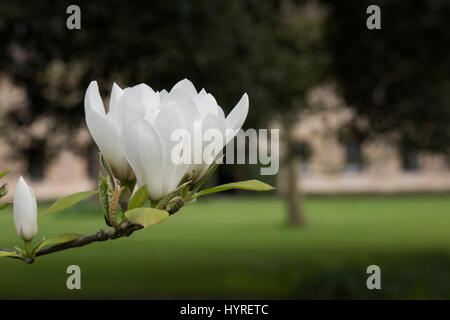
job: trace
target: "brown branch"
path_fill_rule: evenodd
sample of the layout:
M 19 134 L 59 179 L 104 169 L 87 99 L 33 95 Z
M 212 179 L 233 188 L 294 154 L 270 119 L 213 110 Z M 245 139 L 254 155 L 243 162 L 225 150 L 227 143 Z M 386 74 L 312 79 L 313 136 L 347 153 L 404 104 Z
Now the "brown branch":
M 101 230 L 95 233 L 83 236 L 72 241 L 52 246 L 46 247 L 38 251 L 33 258 L 26 258 L 14 256 L 10 256 L 7 258 L 19 259 L 24 260 L 24 262 L 28 264 L 32 264 L 36 257 L 49 254 L 60 251 L 68 249 L 80 247 L 96 242 L 111 240 L 117 239 L 123 237 L 128 237 L 134 232 L 143 228 L 143 226 L 125 221 L 116 229 Z M 178 201 L 170 210 L 168 210 L 169 215 L 176 213 L 184 204 L 182 201 Z M 1 251 L 13 252 L 20 253 L 18 251 L 0 248 Z
M 128 237 L 134 232 L 138 230 L 144 228 L 140 225 L 136 224 L 132 224 L 125 220 L 117 229 L 101 230 L 93 234 L 87 235 L 66 243 L 61 244 L 44 248 L 40 250 L 36 253 L 36 257 L 49 254 L 55 252 L 72 248 L 81 247 L 89 244 L 93 242 L 97 242 L 101 241 L 112 240 L 123 237 Z M 28 262 L 24 261 L 28 263 L 32 263 L 32 261 Z

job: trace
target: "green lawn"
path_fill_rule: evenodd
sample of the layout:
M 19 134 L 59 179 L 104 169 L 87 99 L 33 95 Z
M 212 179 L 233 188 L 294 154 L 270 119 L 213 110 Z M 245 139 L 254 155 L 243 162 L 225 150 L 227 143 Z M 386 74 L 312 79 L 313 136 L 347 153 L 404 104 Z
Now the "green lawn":
M 421 298 L 450 298 L 450 195 L 410 195 L 386 197 L 373 196 L 309 197 L 306 204 L 308 225 L 304 228 L 286 227 L 284 201 L 275 197 L 229 197 L 200 199 L 198 203 L 184 208 L 161 225 L 153 226 L 135 233 L 130 238 L 98 243 L 41 257 L 32 265 L 6 258 L 0 258 L 0 298 Z M 48 237 L 67 232 L 92 233 L 104 225 L 100 209 L 88 201 L 66 212 L 44 218 L 39 223 L 39 237 Z M 22 244 L 16 236 L 11 211 L 0 214 L 0 246 L 10 248 Z M 382 272 L 382 290 L 374 292 L 366 288 L 366 267 L 372 264 L 380 265 Z M 66 267 L 72 264 L 80 265 L 82 272 L 82 290 L 69 291 L 66 287 Z

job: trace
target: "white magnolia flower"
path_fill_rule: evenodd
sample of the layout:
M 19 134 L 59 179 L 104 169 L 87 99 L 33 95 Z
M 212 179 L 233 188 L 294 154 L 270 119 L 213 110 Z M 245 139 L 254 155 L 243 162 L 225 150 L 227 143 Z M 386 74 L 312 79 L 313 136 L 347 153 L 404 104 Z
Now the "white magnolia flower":
M 16 185 L 13 207 L 14 215 L 14 220 L 17 233 L 21 239 L 26 240 L 32 240 L 36 235 L 38 231 L 37 216 L 37 208 L 36 199 L 32 188 L 28 186 L 23 177 L 20 177 Z
M 121 180 L 134 180 L 134 175 L 124 155 L 123 149 L 120 143 L 120 137 L 124 122 L 122 109 L 119 105 L 119 101 L 124 94 L 124 90 L 114 83 L 112 89 L 108 114 L 106 114 L 96 81 L 92 81 L 87 89 L 85 97 L 85 113 L 87 126 L 94 140 L 105 158 L 108 162 L 115 177 Z
M 90 132 L 105 157 L 113 168 L 116 175 L 129 174 L 126 170 L 127 160 L 135 175 L 139 186 L 147 185 L 151 199 L 156 200 L 174 190 L 186 173 L 194 181 L 199 180 L 217 156 L 217 150 L 221 149 L 233 138 L 244 122 L 248 112 L 248 97 L 245 93 L 236 106 L 226 118 L 222 109 L 211 94 L 207 93 L 204 89 L 198 92 L 189 80 L 185 79 L 176 84 L 169 92 L 165 90 L 157 93 L 145 84 L 140 84 L 130 88 L 120 89 L 117 85 L 113 85 L 109 113 L 105 113 L 96 82 L 92 82 L 88 89 L 85 102 L 86 118 Z M 202 156 L 199 163 L 194 164 L 194 129 L 200 123 L 203 132 L 209 129 L 214 129 L 223 134 L 223 139 L 217 140 L 213 153 L 206 161 Z M 183 140 L 186 150 L 180 150 L 180 154 L 189 149 L 192 155 L 191 161 L 172 161 L 172 151 L 178 143 L 171 135 L 178 129 L 183 129 L 191 138 Z

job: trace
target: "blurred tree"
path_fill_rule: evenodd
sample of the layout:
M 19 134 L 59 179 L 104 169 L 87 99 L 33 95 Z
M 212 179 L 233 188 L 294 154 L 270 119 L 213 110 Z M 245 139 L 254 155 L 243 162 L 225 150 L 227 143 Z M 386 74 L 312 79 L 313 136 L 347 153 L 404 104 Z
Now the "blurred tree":
M 316 1 L 278 1 L 276 8 L 271 15 L 272 26 L 271 44 L 265 48 L 267 57 L 267 64 L 257 78 L 262 82 L 261 86 L 268 89 L 267 96 L 263 98 L 266 102 L 265 113 L 258 115 L 263 119 L 268 116 L 279 121 L 282 131 L 282 142 L 284 142 L 284 155 L 282 162 L 286 180 L 286 187 L 288 204 L 289 220 L 291 224 L 301 225 L 305 223 L 303 204 L 303 194 L 299 187 L 299 162 L 298 143 L 295 139 L 293 129 L 298 122 L 301 111 L 309 107 L 306 97 L 310 90 L 324 81 L 326 68 L 328 63 L 328 57 L 323 39 L 325 11 Z
M 110 1 L 107 5 L 90 1 L 78 2 L 81 9 L 81 30 L 67 30 L 66 25 L 66 8 L 71 3 L 44 1 L 0 1 L 0 42 L 3 48 L 0 52 L 0 69 L 12 78 L 17 85 L 26 88 L 27 104 L 24 108 L 9 108 L 1 123 L 3 136 L 15 150 L 29 161 L 28 168 L 36 177 L 40 168 L 60 150 L 66 147 L 72 149 L 79 147 L 73 137 L 77 135 L 75 129 L 84 126 L 83 97 L 85 89 L 92 79 L 98 80 L 104 96 L 108 95 L 113 80 L 124 86 L 145 81 L 158 90 L 168 87 L 187 76 L 200 88 L 204 86 L 215 95 L 225 110 L 230 111 L 245 90 L 251 95 L 253 111 L 260 104 L 265 104 L 266 90 L 257 83 L 257 71 L 268 62 L 263 54 L 270 26 L 265 24 L 264 19 L 271 11 L 272 3 L 261 6 L 254 1 L 194 1 L 189 0 L 171 1 L 138 2 Z M 250 112 L 249 123 L 254 125 L 257 112 Z M 17 139 L 18 132 L 26 132 L 26 139 Z
M 35 177 L 41 175 L 44 164 L 63 148 L 87 150 L 82 140 L 76 139 L 78 130 L 84 127 L 83 96 L 88 83 L 93 79 L 98 80 L 104 97 L 108 95 L 113 80 L 123 87 L 144 81 L 157 90 L 169 87 L 186 76 L 200 88 L 205 87 L 216 96 L 219 104 L 229 112 L 245 91 L 249 94 L 251 111 L 245 126 L 264 126 L 276 116 L 283 124 L 288 150 L 292 149 L 291 129 L 299 109 L 306 107 L 304 98 L 307 91 L 320 81 L 324 54 L 321 40 L 321 23 L 322 13 L 317 6 L 304 5 L 310 1 L 270 1 L 242 0 L 216 1 L 207 0 L 151 1 L 111 1 L 104 3 L 89 1 L 77 1 L 81 9 L 81 30 L 66 29 L 66 9 L 71 3 L 63 1 L 0 1 L 0 42 L 3 48 L 0 52 L 0 69 L 10 76 L 15 83 L 26 88 L 28 102 L 25 109 L 9 108 L 0 126 L 3 136 L 16 151 L 27 159 L 29 170 Z M 292 223 L 302 222 L 298 207 L 297 168 L 294 154 L 288 153 L 290 214 Z M 18 139 L 18 132 L 26 133 L 24 139 Z M 228 169 L 221 167 L 221 173 Z
M 450 61 L 448 57 L 450 46 L 450 19 L 450 2 L 442 0 L 400 1 L 343 1 L 325 1 L 329 6 L 330 12 L 327 27 L 327 41 L 332 59 L 332 69 L 348 105 L 354 109 L 355 113 L 351 126 L 345 134 L 363 139 L 376 135 L 383 135 L 397 142 L 403 150 L 425 150 L 449 153 L 450 147 Z M 369 16 L 365 11 L 370 4 L 378 4 L 381 9 L 381 30 L 370 30 L 366 28 L 366 20 Z

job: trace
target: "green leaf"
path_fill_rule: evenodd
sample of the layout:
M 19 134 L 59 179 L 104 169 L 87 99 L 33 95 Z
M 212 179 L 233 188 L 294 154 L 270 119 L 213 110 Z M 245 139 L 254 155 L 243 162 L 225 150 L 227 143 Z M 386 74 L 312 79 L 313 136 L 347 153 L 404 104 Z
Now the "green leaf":
M 240 189 L 256 191 L 267 191 L 275 189 L 271 186 L 258 180 L 249 180 L 221 185 L 208 189 L 203 190 L 196 194 L 195 197 L 199 197 L 205 195 L 224 191 L 232 189 Z
M 214 173 L 218 167 L 220 163 L 219 163 L 223 158 L 224 157 L 223 155 L 209 167 L 205 173 L 200 179 L 194 186 L 192 190 L 192 194 L 195 194 L 206 182 Z
M 5 251 L 1 250 L 0 253 L 0 257 L 2 257 L 15 256 L 20 257 L 16 252 L 12 251 Z
M 147 185 L 144 185 L 138 189 L 133 196 L 130 201 L 128 208 L 130 210 L 137 208 L 142 207 L 148 198 L 148 190 Z
M 57 245 L 69 242 L 77 239 L 84 235 L 81 234 L 71 233 L 66 233 L 53 238 L 47 239 L 41 242 L 41 243 L 33 250 L 37 252 L 39 250 L 49 246 Z
M 94 191 L 88 191 L 75 193 L 60 199 L 53 203 L 40 217 L 59 212 L 67 209 L 73 206 L 82 200 L 93 195 L 98 193 L 97 189 Z
M 4 210 L 5 209 L 10 205 L 11 205 L 11 202 L 3 202 L 5 203 L 0 203 L 0 211 Z
M 136 224 L 142 225 L 143 227 L 147 227 L 147 226 L 161 223 L 168 218 L 169 215 L 167 211 L 162 210 L 158 209 L 145 207 L 137 208 L 125 212 L 125 216 L 129 222 Z
M 7 194 L 8 192 L 8 186 L 7 184 L 3 184 L 0 188 L 0 198 L 1 198 Z
M 106 173 L 107 177 L 109 177 L 108 181 L 112 183 L 113 189 L 115 189 L 116 188 L 113 174 L 112 175 L 112 171 L 107 161 L 103 155 L 104 154 L 100 153 L 100 164 L 105 173 Z
M 100 200 L 104 213 L 105 217 L 109 220 L 109 205 L 110 201 L 109 192 L 109 186 L 107 180 L 103 177 L 101 173 L 100 173 L 98 178 L 99 196 Z
M 164 207 L 171 199 L 180 194 L 181 194 L 185 187 L 189 185 L 191 182 L 191 180 L 190 180 L 180 185 L 173 191 L 168 194 L 162 198 L 156 203 L 155 208 L 160 209 Z
M 0 179 L 4 177 L 9 171 L 9 169 L 6 170 L 1 173 L 0 174 Z

